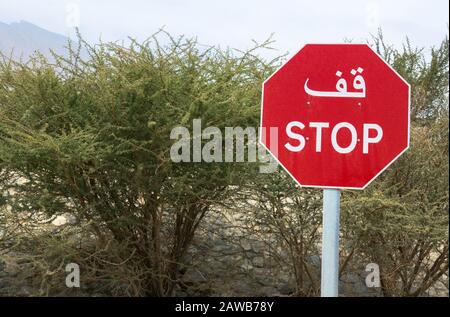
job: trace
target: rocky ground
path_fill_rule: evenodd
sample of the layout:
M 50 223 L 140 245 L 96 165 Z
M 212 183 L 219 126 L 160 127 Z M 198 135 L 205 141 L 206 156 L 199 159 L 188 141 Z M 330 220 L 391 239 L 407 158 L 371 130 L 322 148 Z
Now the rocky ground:
M 177 291 L 176 296 L 296 296 L 296 285 L 288 267 L 281 265 L 273 259 L 267 249 L 267 241 L 261 241 L 245 232 L 232 220 L 211 216 L 207 220 L 191 248 L 186 260 L 189 265 L 186 269 L 182 279 L 181 287 Z M 0 296 L 29 296 L 36 295 L 36 291 L 31 287 L 29 277 L 27 273 L 30 269 L 32 258 L 27 254 L 10 251 L 0 255 Z M 366 273 L 363 267 L 344 274 L 340 279 L 339 290 L 339 296 L 382 296 L 380 289 L 367 287 L 365 283 Z M 317 291 L 309 296 L 317 296 L 320 283 L 320 258 L 318 254 L 308 257 L 307 262 L 314 284 L 310 288 Z M 45 225 L 56 230 L 76 223 L 75 218 L 70 215 L 62 215 L 48 221 Z M 448 288 L 443 282 L 439 282 L 429 290 L 429 296 L 448 296 Z M 79 296 L 102 296 L 84 289 L 79 292 Z
M 187 285 L 186 289 L 179 291 L 178 295 L 184 296 L 294 296 L 296 292 L 296 285 L 288 267 L 283 267 L 273 260 L 266 248 L 267 244 L 249 235 L 240 228 L 233 220 L 229 221 L 219 218 L 210 217 L 206 227 L 210 229 L 198 237 L 191 249 L 191 261 L 192 265 L 187 271 L 183 278 L 183 282 Z M 380 289 L 367 288 L 365 284 L 366 273 L 362 269 L 361 273 L 353 273 L 345 274 L 340 278 L 339 291 L 340 296 L 382 296 Z M 314 281 L 315 295 L 319 294 L 320 276 L 320 258 L 317 254 L 307 259 L 309 269 Z

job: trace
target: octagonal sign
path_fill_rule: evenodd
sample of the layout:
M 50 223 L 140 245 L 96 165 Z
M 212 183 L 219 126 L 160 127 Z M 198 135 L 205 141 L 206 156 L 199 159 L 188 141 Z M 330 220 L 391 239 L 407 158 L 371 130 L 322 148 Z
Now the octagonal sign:
M 409 130 L 410 86 L 406 81 L 366 44 L 307 44 L 263 83 L 261 119 L 261 142 L 266 148 L 301 186 L 311 187 L 363 189 L 404 152 L 409 146 Z

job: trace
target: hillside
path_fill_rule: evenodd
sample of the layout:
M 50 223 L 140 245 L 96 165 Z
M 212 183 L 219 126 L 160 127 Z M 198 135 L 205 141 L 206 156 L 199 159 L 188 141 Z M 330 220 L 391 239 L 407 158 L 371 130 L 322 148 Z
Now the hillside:
M 0 22 L 0 52 L 6 55 L 10 55 L 12 52 L 12 56 L 15 60 L 22 58 L 26 60 L 34 51 L 39 51 L 49 58 L 51 56 L 50 49 L 60 54 L 63 54 L 65 50 L 64 48 L 67 44 L 68 38 L 59 34 L 51 32 L 33 24 L 25 21 L 21 21 L 8 24 Z

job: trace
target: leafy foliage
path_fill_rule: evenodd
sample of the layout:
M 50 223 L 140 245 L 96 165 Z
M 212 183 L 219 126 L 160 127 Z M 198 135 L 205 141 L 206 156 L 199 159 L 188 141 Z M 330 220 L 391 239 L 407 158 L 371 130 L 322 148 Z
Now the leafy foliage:
M 382 35 L 375 40 L 376 48 L 411 85 L 412 90 L 411 137 L 411 148 L 381 176 L 376 182 L 362 193 L 346 193 L 342 209 L 344 213 L 344 233 L 349 245 L 358 250 L 360 260 L 376 263 L 380 265 L 383 293 L 388 296 L 416 296 L 425 294 L 427 289 L 444 275 L 448 275 L 448 222 L 449 178 L 448 89 L 448 37 L 443 41 L 439 48 L 431 48 L 431 56 L 428 62 L 423 50 L 410 48 L 409 40 L 401 52 L 384 44 Z
M 4 58 L 0 63 L 0 183 L 2 187 L 0 207 L 9 212 L 0 214 L 0 226 L 10 214 L 51 216 L 67 212 L 77 216 L 84 239 L 96 241 L 93 249 L 71 243 L 64 253 L 53 238 L 30 244 L 41 251 L 48 240 L 56 249 L 48 255 L 55 264 L 59 254 L 74 258 L 93 270 L 90 280 L 102 279 L 114 290 L 121 281 L 128 284 L 126 295 L 172 296 L 184 266 L 185 256 L 199 225 L 216 205 L 226 206 L 228 212 L 245 212 L 246 229 L 269 238 L 275 244 L 268 246 L 274 257 L 282 258 L 280 248 L 288 251 L 287 261 L 296 283 L 296 295 L 317 295 L 318 283 L 310 273 L 308 258 L 319 253 L 321 202 L 320 191 L 296 188 L 293 181 L 282 171 L 271 174 L 258 174 L 257 164 L 239 163 L 173 163 L 168 156 L 173 142 L 169 136 L 174 126 L 190 126 L 193 119 L 201 118 L 203 126 L 232 127 L 258 126 L 261 83 L 279 63 L 279 58 L 267 63 L 257 56 L 257 49 L 270 45 L 270 40 L 245 53 L 201 46 L 194 40 L 175 38 L 161 31 L 142 43 L 133 42 L 127 47 L 109 43 L 92 46 L 80 40 L 80 47 L 69 46 L 69 58 L 55 55 L 53 63 L 38 54 L 28 63 L 18 63 Z M 344 191 L 342 205 L 341 272 L 372 262 L 380 264 L 383 293 L 388 296 L 421 296 L 438 280 L 448 273 L 448 139 L 448 38 L 430 52 L 412 47 L 408 40 L 401 51 L 386 44 L 381 34 L 372 41 L 374 48 L 412 85 L 411 148 L 363 192 Z M 80 50 L 87 50 L 89 58 L 84 60 L 79 57 Z M 56 269 L 43 265 L 47 271 Z
M 50 215 L 68 212 L 89 223 L 100 241 L 114 240 L 118 244 L 127 246 L 124 256 L 130 265 L 146 269 L 141 277 L 141 294 L 160 296 L 172 294 L 177 281 L 179 267 L 198 225 L 213 202 L 220 200 L 228 194 L 227 187 L 244 165 L 226 164 L 173 163 L 169 156 L 171 146 L 170 133 L 175 126 L 190 124 L 194 118 L 201 118 L 204 125 L 227 126 L 244 126 L 257 123 L 255 113 L 259 111 L 260 83 L 273 68 L 253 55 L 252 51 L 241 53 L 198 45 L 195 41 L 182 38 L 174 39 L 162 31 L 141 44 L 133 41 L 129 47 L 108 43 L 92 47 L 81 41 L 91 58 L 84 60 L 79 58 L 79 49 L 70 47 L 70 58 L 55 55 L 54 65 L 38 54 L 28 65 L 5 60 L 0 65 L 0 164 L 4 189 L 14 189 L 15 195 L 7 197 L 8 202 L 16 212 L 46 213 Z M 25 180 L 19 184 L 11 180 L 18 176 Z

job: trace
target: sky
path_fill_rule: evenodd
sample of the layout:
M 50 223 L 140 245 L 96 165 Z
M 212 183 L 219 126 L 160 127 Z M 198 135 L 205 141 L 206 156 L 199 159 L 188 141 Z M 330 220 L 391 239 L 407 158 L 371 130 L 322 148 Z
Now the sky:
M 78 26 L 84 38 L 91 42 L 101 41 L 121 41 L 129 36 L 142 40 L 146 38 L 162 27 L 173 35 L 185 35 L 189 37 L 197 37 L 202 44 L 236 48 L 242 50 L 250 48 L 253 40 L 261 42 L 273 34 L 275 52 L 293 54 L 306 43 L 340 43 L 346 40 L 354 42 L 364 42 L 381 27 L 386 41 L 400 47 L 407 35 L 414 45 L 427 48 L 439 44 L 448 32 L 449 6 L 448 0 L 327 0 L 225 0 L 221 1 L 205 0 L 73 0 L 0 0 L 0 22 L 10 23 L 25 20 L 51 31 L 74 37 L 74 28 Z

